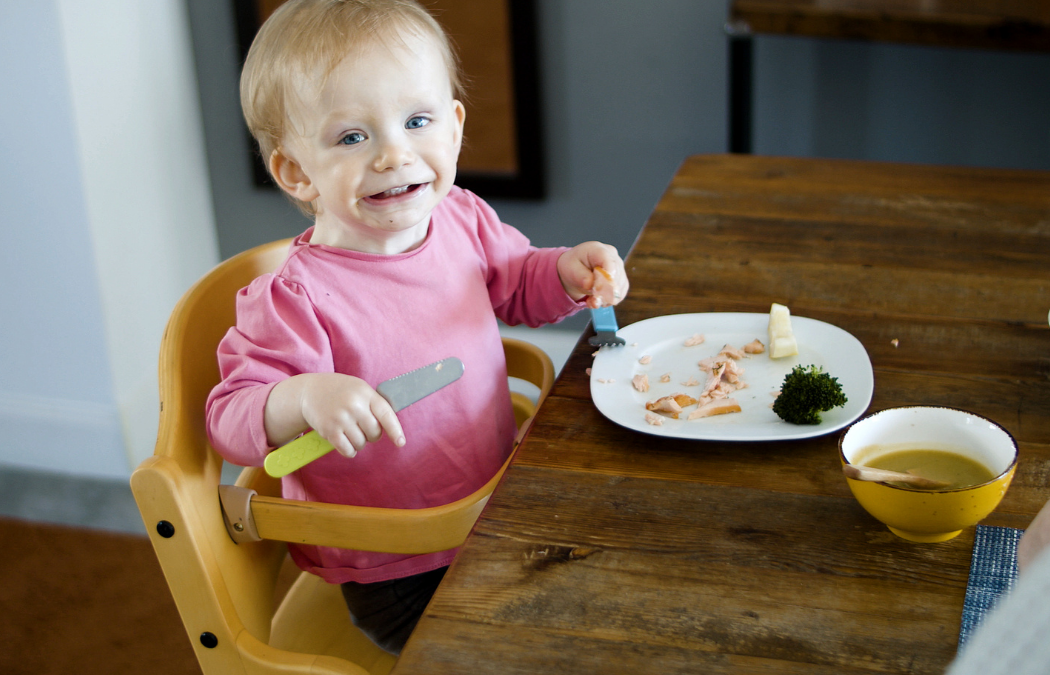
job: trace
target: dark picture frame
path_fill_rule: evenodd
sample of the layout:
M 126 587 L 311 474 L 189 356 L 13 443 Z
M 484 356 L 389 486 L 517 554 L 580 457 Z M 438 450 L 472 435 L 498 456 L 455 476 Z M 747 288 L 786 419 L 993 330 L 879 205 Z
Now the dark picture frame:
M 467 123 L 456 183 L 486 198 L 541 199 L 545 196 L 544 165 L 536 7 L 535 0 L 421 0 L 448 32 L 459 54 L 466 81 Z M 242 64 L 250 45 L 263 21 L 284 0 L 233 0 Z M 254 183 L 261 187 L 276 188 L 266 171 L 253 140 L 249 137 Z

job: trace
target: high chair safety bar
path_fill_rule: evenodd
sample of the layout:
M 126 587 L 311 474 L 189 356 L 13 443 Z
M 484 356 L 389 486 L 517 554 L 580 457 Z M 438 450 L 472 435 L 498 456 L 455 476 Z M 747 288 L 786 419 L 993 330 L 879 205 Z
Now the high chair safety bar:
M 401 510 L 369 507 L 355 507 L 290 500 L 258 495 L 255 490 L 237 485 L 219 485 L 219 494 L 225 525 L 233 541 L 238 543 L 266 540 L 301 542 L 307 537 L 311 545 L 352 547 L 346 543 L 359 539 L 388 553 L 419 554 L 454 548 L 462 544 L 495 487 L 513 458 L 513 451 L 498 472 L 478 491 L 458 501 L 437 507 Z M 367 520 L 347 519 L 346 512 L 353 514 L 364 513 Z M 436 519 L 447 524 L 444 530 L 434 528 Z M 304 532 L 302 524 L 309 520 L 308 530 Z

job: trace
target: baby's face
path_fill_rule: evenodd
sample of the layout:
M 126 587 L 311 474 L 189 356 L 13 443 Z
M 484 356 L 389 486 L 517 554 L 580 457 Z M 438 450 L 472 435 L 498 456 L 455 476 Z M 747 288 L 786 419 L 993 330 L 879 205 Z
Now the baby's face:
M 316 219 L 312 242 L 360 251 L 391 254 L 413 249 L 426 237 L 431 211 L 447 195 L 454 182 L 465 114 L 462 104 L 453 99 L 447 67 L 431 39 L 407 33 L 402 40 L 375 45 L 351 55 L 338 64 L 319 92 L 312 96 L 301 90 L 302 101 L 291 113 L 289 136 L 282 145 L 281 153 L 288 158 L 289 180 L 283 180 L 278 166 L 278 182 L 294 196 L 315 203 Z

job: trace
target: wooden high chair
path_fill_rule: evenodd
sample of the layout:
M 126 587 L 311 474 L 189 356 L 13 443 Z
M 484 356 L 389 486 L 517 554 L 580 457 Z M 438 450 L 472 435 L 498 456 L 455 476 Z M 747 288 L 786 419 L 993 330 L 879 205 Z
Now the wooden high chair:
M 285 541 L 394 553 L 422 553 L 449 549 L 462 544 L 504 470 L 475 493 L 452 504 L 427 509 L 398 510 L 288 501 L 280 498 L 280 483 L 255 467 L 243 470 L 235 486 L 220 486 L 222 459 L 207 443 L 204 408 L 208 393 L 219 380 L 215 348 L 235 319 L 235 294 L 255 277 L 276 268 L 290 246 L 290 239 L 255 247 L 220 264 L 189 289 L 172 312 L 162 343 L 160 358 L 161 417 L 155 454 L 142 463 L 131 476 L 131 487 L 166 578 L 204 674 L 387 674 L 397 659 L 375 646 L 352 625 L 338 585 L 328 584 L 312 574 L 302 573 L 275 610 L 275 586 L 287 553 Z M 509 374 L 537 385 L 541 402 L 554 382 L 553 364 L 542 350 L 519 340 L 504 339 Z M 515 391 L 512 395 L 521 440 L 536 407 L 529 398 Z

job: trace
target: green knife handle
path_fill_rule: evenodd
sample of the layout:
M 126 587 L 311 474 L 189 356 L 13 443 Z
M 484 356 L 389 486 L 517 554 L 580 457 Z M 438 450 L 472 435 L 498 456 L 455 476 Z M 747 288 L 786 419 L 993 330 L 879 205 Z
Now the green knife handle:
M 333 450 L 334 446 L 324 439 L 315 431 L 310 431 L 302 436 L 272 451 L 265 459 L 264 466 L 266 473 L 275 478 L 280 478 L 293 472 Z

